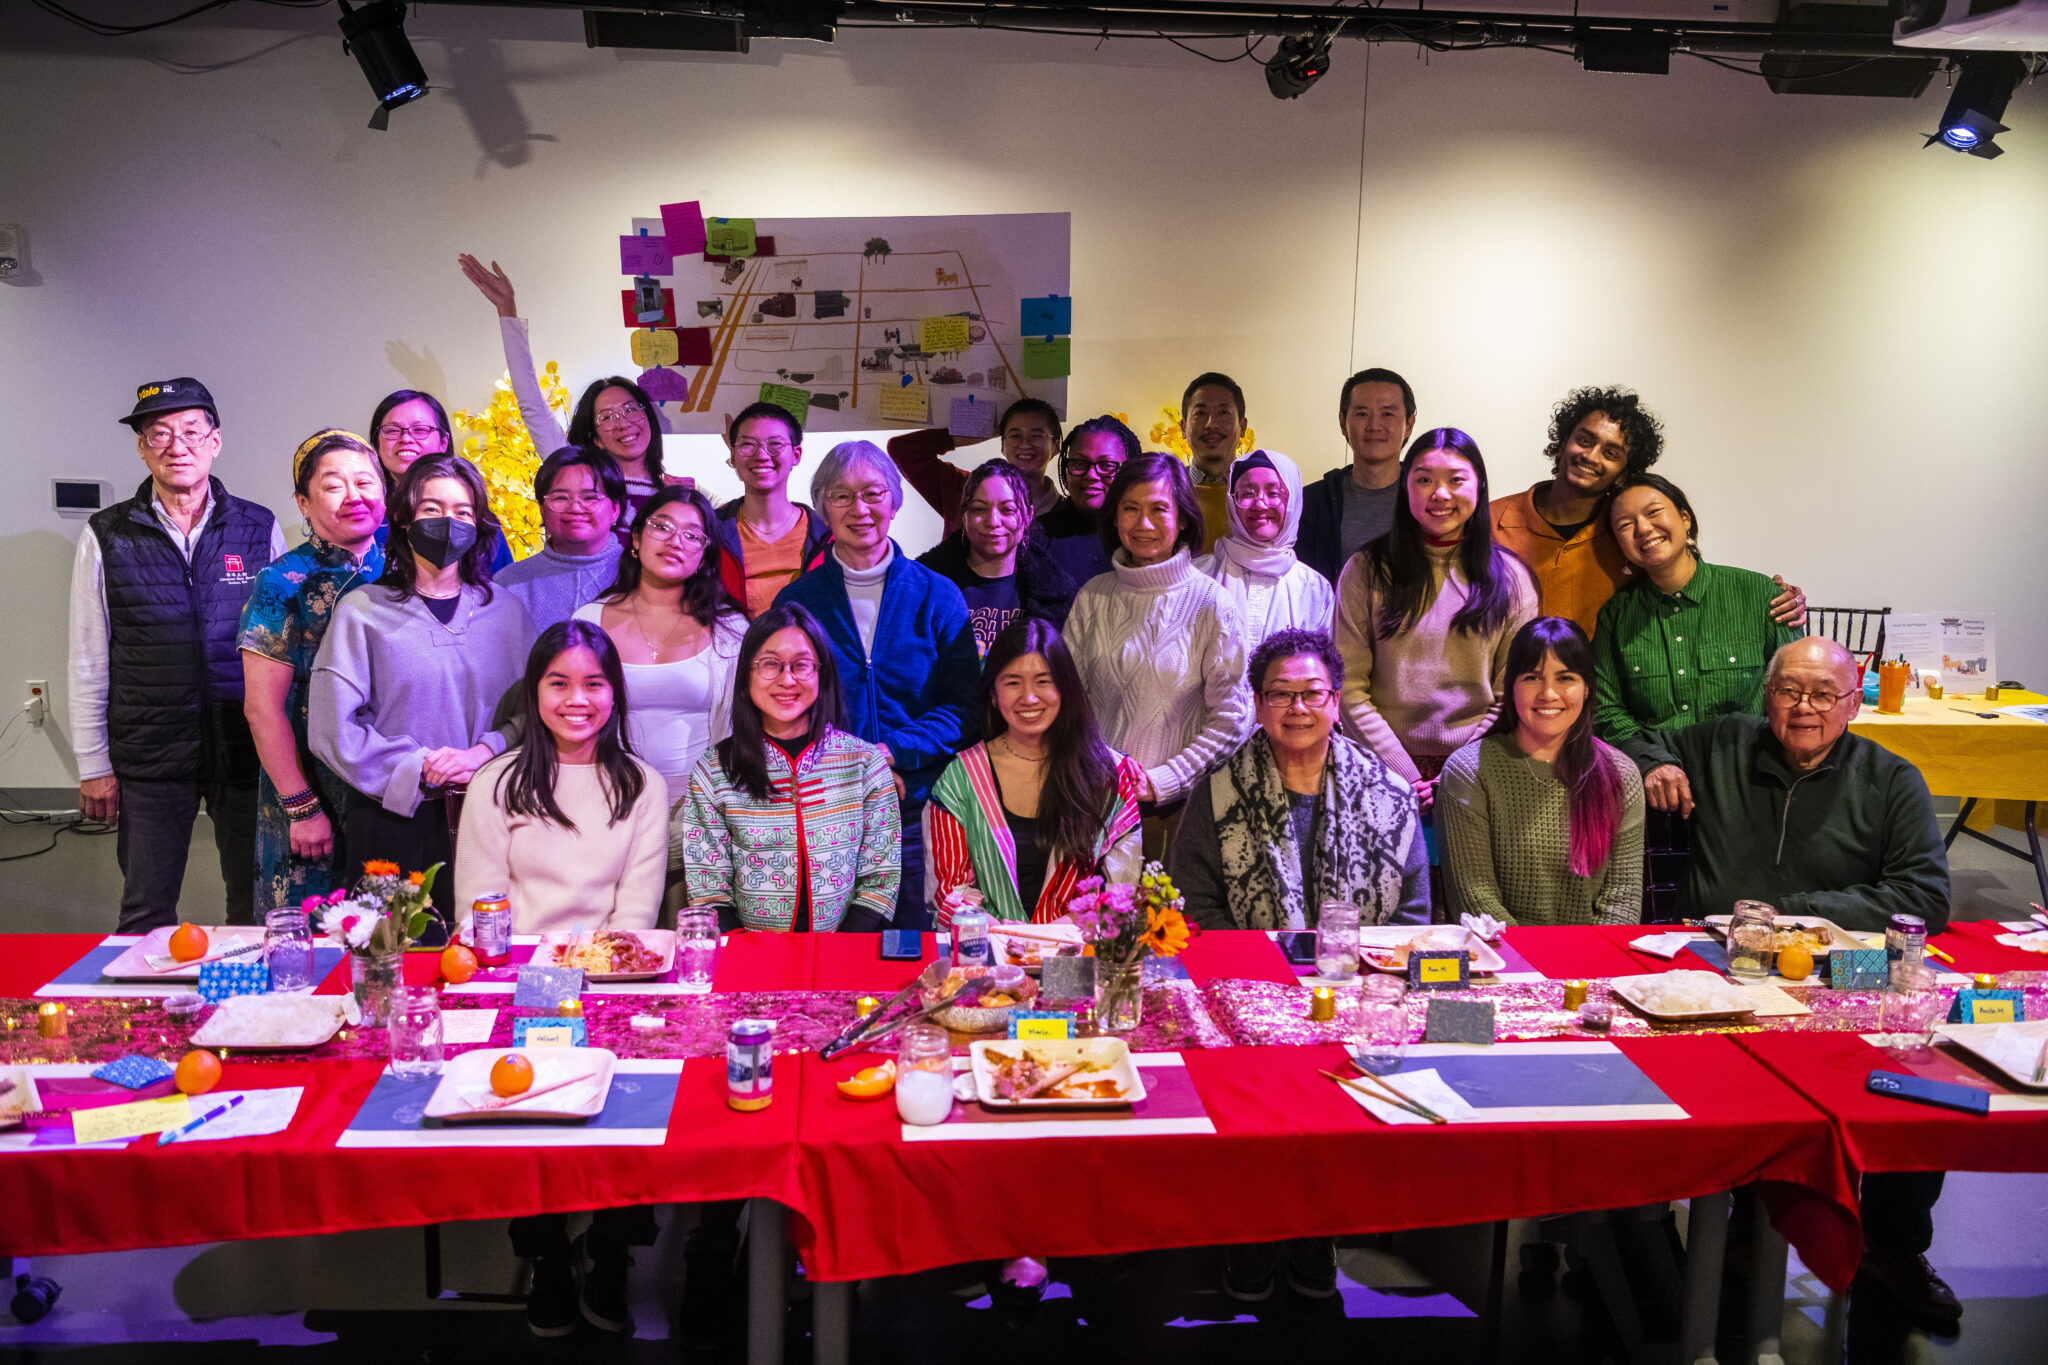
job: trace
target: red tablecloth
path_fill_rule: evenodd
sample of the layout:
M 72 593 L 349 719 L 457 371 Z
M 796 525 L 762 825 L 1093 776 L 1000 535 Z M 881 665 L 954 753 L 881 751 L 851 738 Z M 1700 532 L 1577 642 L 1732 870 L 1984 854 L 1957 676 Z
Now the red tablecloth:
M 1998 944 L 1995 940 L 1997 935 L 2010 932 L 1997 920 L 1953 921 L 1947 932 L 1932 939 L 1931 943 L 1950 954 L 1956 960 L 1953 969 L 1935 960 L 1931 965 L 1965 973 L 2002 973 L 2016 971 L 2048 972 L 2048 954 L 2028 953 L 2020 949 Z

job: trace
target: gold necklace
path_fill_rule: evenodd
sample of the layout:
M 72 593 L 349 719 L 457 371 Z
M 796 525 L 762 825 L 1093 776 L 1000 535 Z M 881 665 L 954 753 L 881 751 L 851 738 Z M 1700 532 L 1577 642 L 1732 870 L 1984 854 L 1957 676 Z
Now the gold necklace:
M 997 741 L 1011 758 L 1017 761 L 1029 763 L 1035 765 L 1042 765 L 1048 761 L 1048 755 L 1042 753 L 1035 757 L 1029 757 L 1018 753 L 1010 743 L 1006 733 L 997 737 Z
M 649 649 L 653 663 L 660 663 L 662 651 L 672 643 L 676 632 L 682 626 L 682 614 L 678 613 L 678 618 L 658 644 L 649 636 L 644 625 L 641 606 L 637 602 L 631 614 L 636 631 L 641 637 L 645 646 Z

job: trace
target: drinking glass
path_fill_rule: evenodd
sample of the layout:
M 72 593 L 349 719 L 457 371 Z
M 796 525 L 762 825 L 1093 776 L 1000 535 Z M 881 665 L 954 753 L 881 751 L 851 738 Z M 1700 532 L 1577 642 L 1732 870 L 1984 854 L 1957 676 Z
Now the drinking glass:
M 1373 1074 L 1383 1074 L 1399 1070 L 1403 1063 L 1411 1031 L 1405 1001 L 1408 986 L 1401 977 L 1375 973 L 1369 975 L 1363 983 L 1353 1047 L 1354 1058 L 1362 1069 Z
M 676 930 L 676 980 L 681 989 L 690 993 L 705 993 L 711 990 L 719 940 L 719 931 L 715 911 L 709 907 L 687 907 L 678 912 Z
M 430 986 L 401 986 L 392 991 L 387 1024 L 391 1069 L 395 1075 L 413 1078 L 438 1075 L 444 1062 L 443 1022 L 438 990 Z
M 310 992 L 316 984 L 314 966 L 314 945 L 308 914 L 296 907 L 281 907 L 269 911 L 266 915 L 263 954 L 271 976 L 272 992 L 283 994 L 301 994 Z
M 1315 963 L 1319 977 L 1333 981 L 1348 981 L 1358 973 L 1360 952 L 1360 912 L 1357 904 L 1331 901 L 1322 903 L 1316 928 Z
M 954 1099 L 950 1040 L 945 1030 L 933 1024 L 921 1023 L 904 1028 L 899 1038 L 898 1071 L 895 1093 L 900 1120 L 913 1125 L 930 1126 L 944 1122 L 952 1110 Z
M 1776 956 L 1775 908 L 1760 902 L 1744 900 L 1735 903 L 1727 936 L 1728 973 L 1732 977 L 1747 980 L 1765 980 L 1774 972 Z
M 1931 1046 L 1934 1025 L 1941 1012 L 1942 999 L 1933 970 L 1924 965 L 1902 962 L 1893 970 L 1890 989 L 1880 997 L 1878 1032 L 1886 1036 L 1884 1045 L 1891 1050 L 1908 1052 Z

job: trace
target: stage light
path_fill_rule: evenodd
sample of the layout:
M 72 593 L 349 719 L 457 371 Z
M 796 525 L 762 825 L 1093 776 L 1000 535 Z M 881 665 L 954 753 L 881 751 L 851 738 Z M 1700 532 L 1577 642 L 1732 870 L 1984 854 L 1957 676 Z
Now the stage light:
M 1324 75 L 1330 67 L 1330 35 L 1320 30 L 1309 34 L 1284 38 L 1274 56 L 1265 65 L 1267 84 L 1274 97 L 1281 99 L 1296 99 Z
M 2003 154 L 2004 149 L 1996 146 L 1995 137 L 2009 130 L 1999 121 L 2019 80 L 2026 74 L 2022 57 L 2009 53 L 1988 53 L 1963 56 L 1953 91 L 1934 134 L 1929 135 L 1925 146 L 1939 142 L 1957 152 L 1989 160 Z
M 428 90 L 427 76 L 403 30 L 404 9 L 401 4 L 380 0 L 352 10 L 347 0 L 340 0 L 342 16 L 338 24 L 344 36 L 344 50 L 353 54 L 379 102 L 368 126 L 380 131 L 387 129 L 389 111 L 422 97 Z

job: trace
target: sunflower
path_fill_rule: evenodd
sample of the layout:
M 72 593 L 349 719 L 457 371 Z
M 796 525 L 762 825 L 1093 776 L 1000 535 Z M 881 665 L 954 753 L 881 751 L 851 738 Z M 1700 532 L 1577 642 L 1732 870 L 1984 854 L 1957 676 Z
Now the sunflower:
M 1169 957 L 1178 955 L 1188 944 L 1194 933 L 1194 929 L 1179 909 L 1170 907 L 1163 910 L 1149 912 L 1147 929 L 1139 939 L 1141 947 L 1156 956 Z

